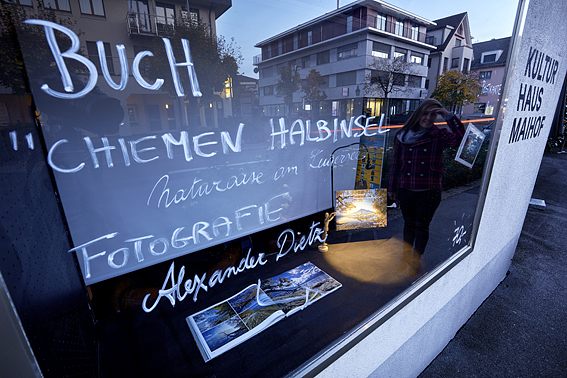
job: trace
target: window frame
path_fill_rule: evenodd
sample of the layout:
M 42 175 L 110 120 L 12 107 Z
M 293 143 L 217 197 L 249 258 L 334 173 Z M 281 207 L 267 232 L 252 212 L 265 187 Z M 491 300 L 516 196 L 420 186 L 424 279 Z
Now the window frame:
M 44 0 L 44 7 L 47 9 L 51 9 L 57 11 L 69 13 L 72 11 L 70 1 L 68 0 Z M 60 3 L 65 3 L 68 8 L 68 9 L 62 9 Z M 55 7 L 50 6 L 51 4 L 49 3 L 55 4 Z
M 103 0 L 79 0 L 79 8 L 82 15 L 85 15 L 99 17 L 106 17 L 106 13 Z M 95 3 L 100 5 L 101 11 L 102 9 L 102 14 L 99 14 L 95 13 Z M 84 8 L 83 9 L 83 5 L 87 5 L 88 4 L 90 11 L 91 12 L 86 12 Z

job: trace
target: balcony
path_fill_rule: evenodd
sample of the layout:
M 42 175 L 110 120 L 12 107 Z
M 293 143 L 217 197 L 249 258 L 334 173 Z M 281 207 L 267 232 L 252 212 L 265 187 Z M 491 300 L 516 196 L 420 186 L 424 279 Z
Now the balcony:
M 157 16 L 145 13 L 129 12 L 126 18 L 128 31 L 129 35 L 161 36 L 171 36 L 178 25 L 186 25 L 193 21 L 191 21 L 185 17 L 181 18 L 168 18 L 161 16 Z

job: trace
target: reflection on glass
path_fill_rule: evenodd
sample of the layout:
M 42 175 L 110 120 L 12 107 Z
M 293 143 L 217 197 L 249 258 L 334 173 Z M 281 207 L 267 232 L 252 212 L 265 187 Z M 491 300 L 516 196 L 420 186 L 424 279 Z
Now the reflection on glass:
M 211 34 L 216 19 L 198 15 L 230 14 L 230 1 L 194 3 L 130 0 L 107 5 L 105 20 L 65 14 L 57 17 L 30 10 L 17 21 L 17 32 L 48 153 L 47 162 L 54 173 L 81 273 L 91 292 L 96 319 L 118 319 L 127 311 L 137 324 L 123 342 L 128 350 L 142 332 L 150 338 L 169 332 L 180 334 L 170 317 L 195 313 L 225 297 L 226 290 L 241 291 L 258 270 L 282 271 L 279 266 L 311 260 L 344 285 L 334 298 L 322 300 L 316 309 L 324 322 L 312 312 L 304 312 L 310 338 L 293 323 L 288 334 L 265 333 L 280 346 L 288 342 L 314 355 L 411 286 L 417 276 L 432 270 L 468 243 L 486 149 L 484 141 L 470 169 L 455 161 L 456 148 L 445 149 L 439 206 L 429 225 L 429 236 L 420 267 L 412 272 L 405 251 L 402 210 L 379 194 L 368 199 L 377 216 L 355 215 L 356 227 L 340 231 L 341 217 L 336 217 L 328 232 L 328 253 L 318 253 L 325 212 L 331 212 L 337 191 L 385 191 L 394 161 L 394 135 L 429 94 L 425 88 L 431 48 L 424 45 L 427 23 L 386 22 L 412 13 L 401 10 L 389 15 L 363 2 L 315 21 L 268 37 L 258 32 L 257 78 L 239 74 L 244 60 L 236 44 Z M 141 303 L 149 294 L 151 304 L 170 285 L 179 291 L 159 303 L 160 315 L 143 313 Z M 103 355 L 103 372 L 123 357 L 147 369 L 155 368 L 142 352 L 131 357 Z M 180 364 L 204 375 L 208 367 L 176 355 Z M 101 324 L 101 346 L 113 345 L 112 326 Z M 271 377 L 289 373 L 280 369 L 275 352 L 268 360 Z M 101 34 L 101 23 L 124 33 Z M 173 260 L 179 268 L 170 276 L 165 275 Z M 265 266 L 250 262 L 265 253 Z M 245 344 L 255 353 L 266 344 Z M 224 357 L 235 363 L 240 357 L 228 352 Z M 193 351 L 194 345 L 172 346 Z M 50 20 L 26 24 L 25 19 Z

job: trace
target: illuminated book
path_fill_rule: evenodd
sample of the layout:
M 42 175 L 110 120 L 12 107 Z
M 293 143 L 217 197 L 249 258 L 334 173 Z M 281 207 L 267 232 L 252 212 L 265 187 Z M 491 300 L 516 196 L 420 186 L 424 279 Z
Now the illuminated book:
M 278 275 L 251 285 L 228 299 L 187 317 L 187 322 L 205 362 L 233 348 L 264 330 L 273 324 L 298 311 L 303 309 L 314 302 L 341 287 L 340 283 L 311 263 L 311 261 Z
M 352 190 L 336 191 L 336 200 L 335 204 L 336 214 L 335 221 L 337 230 L 345 230 L 384 227 L 387 225 L 387 189 L 363 189 L 361 190 Z

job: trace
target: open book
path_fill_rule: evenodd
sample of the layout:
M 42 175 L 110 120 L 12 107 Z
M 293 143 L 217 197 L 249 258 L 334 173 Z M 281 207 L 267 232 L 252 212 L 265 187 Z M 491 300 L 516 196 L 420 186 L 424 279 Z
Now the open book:
M 206 309 L 187 317 L 186 320 L 205 361 L 208 361 L 245 341 L 280 320 L 304 308 L 317 300 L 341 287 L 340 283 L 311 263 L 311 261 L 281 274 L 253 284 L 231 297 Z

